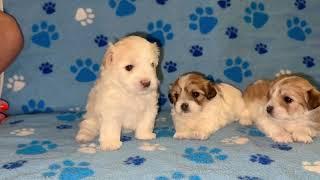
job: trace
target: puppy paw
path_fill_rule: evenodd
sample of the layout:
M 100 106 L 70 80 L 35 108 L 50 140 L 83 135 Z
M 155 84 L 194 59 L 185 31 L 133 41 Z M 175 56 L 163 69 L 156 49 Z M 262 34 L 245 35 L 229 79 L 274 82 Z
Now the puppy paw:
M 144 133 L 142 134 L 137 134 L 135 135 L 136 139 L 143 140 L 151 140 L 156 138 L 156 134 L 154 133 Z
M 253 123 L 251 120 L 247 119 L 240 119 L 239 122 L 241 125 L 248 126 L 252 125 Z
M 271 137 L 273 141 L 277 142 L 278 143 L 289 143 L 293 142 L 293 140 L 291 134 L 290 134 L 286 132 L 280 132 L 282 133 L 278 133 L 277 135 Z
M 78 143 L 86 143 L 92 140 L 93 140 L 94 136 L 93 138 L 91 135 L 83 133 L 78 133 L 75 138 Z
M 122 142 L 120 141 L 111 141 L 103 142 L 105 141 L 100 141 L 100 149 L 103 151 L 112 151 L 120 149 L 121 145 L 122 147 Z
M 306 144 L 312 143 L 313 141 L 312 137 L 306 134 L 293 133 L 292 136 L 294 141 L 301 142 L 305 143 Z
M 203 140 L 207 140 L 209 138 L 210 134 L 211 133 L 199 132 L 194 132 L 194 139 Z

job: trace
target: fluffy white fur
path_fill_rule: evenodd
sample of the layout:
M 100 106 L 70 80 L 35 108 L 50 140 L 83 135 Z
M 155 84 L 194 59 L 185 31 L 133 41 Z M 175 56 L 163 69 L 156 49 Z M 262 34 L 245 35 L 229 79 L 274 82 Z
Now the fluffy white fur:
M 242 110 L 244 105 L 242 97 L 241 91 L 237 89 L 230 85 L 224 83 L 218 84 L 213 85 L 217 94 L 213 98 L 209 100 L 205 103 L 200 105 L 198 104 L 186 94 L 183 90 L 186 86 L 190 86 L 189 78 L 190 74 L 180 77 L 177 81 L 176 86 L 179 86 L 182 90 L 179 94 L 179 96 L 174 104 L 172 104 L 171 112 L 176 132 L 173 138 L 182 139 L 195 139 L 204 140 L 209 138 L 211 134 L 215 133 L 216 131 L 230 123 L 235 121 L 239 119 Z M 190 112 L 183 112 L 181 109 L 181 103 L 188 103 L 190 108 Z M 211 83 L 210 81 L 204 80 L 200 83 Z
M 146 140 L 153 139 L 157 136 L 153 133 L 153 129 L 158 108 L 157 104 L 158 94 L 158 88 L 159 82 L 156 73 L 156 68 L 158 63 L 159 51 L 157 46 L 138 36 L 130 36 L 118 41 L 115 45 L 110 44 L 108 49 L 105 55 L 101 69 L 100 77 L 96 82 L 89 95 L 84 119 L 80 124 L 80 129 L 76 137 L 77 142 L 87 142 L 92 140 L 99 134 L 100 148 L 103 150 L 116 150 L 120 148 L 122 144 L 120 138 L 122 129 L 134 130 L 136 139 Z M 144 87 L 141 82 L 150 81 L 150 86 Z

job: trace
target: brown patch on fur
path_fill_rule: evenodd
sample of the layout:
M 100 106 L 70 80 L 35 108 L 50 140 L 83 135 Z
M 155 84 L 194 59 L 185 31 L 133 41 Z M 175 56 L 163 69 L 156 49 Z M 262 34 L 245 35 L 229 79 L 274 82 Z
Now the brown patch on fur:
M 314 89 L 311 90 L 307 92 L 308 96 L 308 109 L 311 110 L 312 110 L 320 106 L 320 92 Z
M 260 100 L 266 102 L 267 102 L 270 97 L 269 90 L 271 86 L 271 81 L 265 80 L 260 80 L 253 83 L 247 87 L 243 93 L 243 97 L 245 102 L 250 102 L 256 100 Z
M 179 77 L 174 83 L 170 85 L 168 96 L 169 100 L 172 103 L 170 104 L 175 104 L 177 102 L 178 98 L 179 97 L 181 92 L 181 88 L 178 83 L 179 81 Z

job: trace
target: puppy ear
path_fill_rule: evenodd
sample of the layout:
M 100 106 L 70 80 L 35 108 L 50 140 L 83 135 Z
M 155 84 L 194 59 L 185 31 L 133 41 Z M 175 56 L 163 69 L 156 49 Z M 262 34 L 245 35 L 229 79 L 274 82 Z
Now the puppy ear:
M 215 86 L 215 84 L 211 82 L 208 82 L 207 86 L 207 90 L 206 95 L 207 99 L 209 100 L 215 97 L 217 93 Z
M 311 110 L 316 108 L 320 106 L 320 92 L 314 89 L 312 89 L 307 92 L 308 94 L 308 109 Z
M 106 67 L 107 65 L 111 65 L 111 64 L 113 61 L 113 53 L 114 45 L 110 42 L 109 41 L 108 48 L 105 53 L 103 59 L 103 64 L 102 62 L 103 67 Z

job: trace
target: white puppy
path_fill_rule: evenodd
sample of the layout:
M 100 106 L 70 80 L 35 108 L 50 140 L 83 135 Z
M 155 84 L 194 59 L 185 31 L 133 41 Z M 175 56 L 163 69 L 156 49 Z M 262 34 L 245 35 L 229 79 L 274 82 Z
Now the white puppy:
M 273 80 L 260 80 L 248 86 L 243 95 L 247 110 L 245 110 L 243 116 L 240 121 L 241 124 L 248 125 L 252 123 L 256 124 L 258 128 L 275 141 L 281 143 L 286 143 L 294 141 L 308 143 L 312 142 L 312 137 L 316 136 L 320 129 L 320 116 L 318 115 L 319 111 L 312 111 L 320 106 L 320 92 L 305 79 L 301 77 L 293 75 L 283 75 Z
M 122 144 L 120 138 L 122 129 L 134 130 L 136 139 L 147 140 L 156 138 L 153 132 L 154 123 L 158 108 L 157 102 L 158 96 L 158 88 L 159 82 L 157 78 L 156 71 L 159 55 L 159 50 L 157 46 L 138 36 L 130 36 L 118 41 L 115 45 L 110 44 L 103 61 L 100 77 L 96 82 L 89 95 L 86 109 L 87 111 L 80 125 L 80 129 L 76 137 L 77 142 L 87 142 L 93 140 L 99 133 L 100 148 L 103 150 L 115 150 L 120 148 Z
M 226 125 L 239 119 L 244 105 L 241 92 L 237 89 L 225 83 L 215 84 L 206 79 L 203 74 L 193 72 L 182 75 L 171 86 L 169 92 L 169 98 L 172 105 L 171 113 L 176 131 L 174 138 L 183 139 L 198 139 L 203 140 L 208 139 L 210 135 Z

